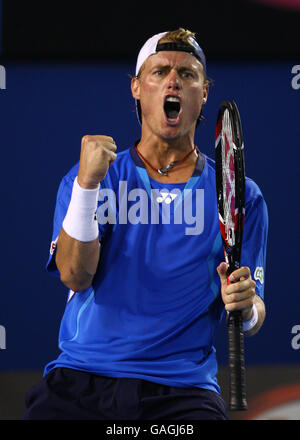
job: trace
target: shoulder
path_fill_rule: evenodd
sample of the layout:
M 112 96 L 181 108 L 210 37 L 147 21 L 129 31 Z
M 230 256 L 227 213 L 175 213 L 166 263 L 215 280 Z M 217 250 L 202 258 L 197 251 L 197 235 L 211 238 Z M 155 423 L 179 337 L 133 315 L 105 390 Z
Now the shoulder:
M 74 181 L 78 173 L 79 162 L 73 166 L 62 178 L 60 181 L 57 193 L 57 198 L 56 196 L 57 203 L 61 203 L 64 204 L 70 201 Z
M 132 163 L 130 152 L 130 148 L 126 148 L 119 152 L 117 150 L 117 156 L 115 160 L 109 169 L 108 173 L 113 172 L 120 174 L 121 173 L 125 170 L 129 168 L 127 167 L 133 166 L 133 161 Z
M 208 172 L 213 174 L 214 176 L 215 172 L 215 160 L 214 160 L 208 156 L 202 153 L 205 159 L 205 162 L 208 169 Z
M 132 160 L 130 152 L 130 148 L 128 148 L 121 151 L 122 152 L 117 152 L 117 156 L 114 162 L 109 168 L 107 173 L 104 179 L 101 183 L 101 186 L 114 188 L 121 180 L 129 180 L 132 176 L 134 174 L 134 170 L 135 166 Z
M 251 178 L 247 176 L 246 175 L 245 182 L 245 189 L 246 203 L 254 199 L 261 198 L 263 199 L 263 195 L 261 190 L 257 183 Z M 204 155 L 208 171 L 211 175 L 215 176 L 215 160 L 205 155 Z
M 252 179 L 246 176 L 245 183 L 245 201 L 246 205 L 250 203 L 253 203 L 257 201 L 260 201 L 264 202 L 264 198 L 261 190 L 257 183 Z
M 79 163 L 78 161 L 63 177 L 61 181 L 61 183 L 65 184 L 69 184 L 73 185 L 73 183 L 78 173 Z

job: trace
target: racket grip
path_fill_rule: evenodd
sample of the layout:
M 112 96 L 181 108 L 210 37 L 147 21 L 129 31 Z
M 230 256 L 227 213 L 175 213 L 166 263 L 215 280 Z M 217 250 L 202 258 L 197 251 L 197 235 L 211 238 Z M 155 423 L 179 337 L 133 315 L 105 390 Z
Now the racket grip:
M 242 315 L 240 311 L 236 311 L 229 314 L 228 321 L 228 334 L 229 356 L 229 409 L 236 411 L 247 410 L 246 389 L 245 367 L 244 350 L 244 339 Z

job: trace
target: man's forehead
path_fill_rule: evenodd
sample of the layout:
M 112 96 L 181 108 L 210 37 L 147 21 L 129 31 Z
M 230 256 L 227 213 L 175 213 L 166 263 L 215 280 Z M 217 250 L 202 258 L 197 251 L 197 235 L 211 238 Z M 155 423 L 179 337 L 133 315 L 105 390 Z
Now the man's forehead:
M 200 61 L 192 55 L 186 52 L 176 51 L 161 51 L 157 53 L 150 56 L 144 63 L 144 67 L 150 69 L 155 66 L 167 66 L 188 67 L 203 71 L 203 67 Z

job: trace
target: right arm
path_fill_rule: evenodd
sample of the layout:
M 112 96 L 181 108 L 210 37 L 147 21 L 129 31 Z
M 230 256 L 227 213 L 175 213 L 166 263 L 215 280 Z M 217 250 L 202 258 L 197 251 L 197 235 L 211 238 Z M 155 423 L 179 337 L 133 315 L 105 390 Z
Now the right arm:
M 88 288 L 91 284 L 97 269 L 100 255 L 100 247 L 98 238 L 91 242 L 81 242 L 69 236 L 62 227 L 58 238 L 56 252 L 56 264 L 59 271 L 61 281 L 70 289 L 74 291 L 80 291 Z
M 88 288 L 91 284 L 98 266 L 100 253 L 99 237 L 92 241 L 84 242 L 70 237 L 62 227 L 58 238 L 56 252 L 56 264 L 60 274 L 61 281 L 70 289 L 74 291 L 79 291 Z M 85 189 L 93 189 L 97 188 L 100 182 L 104 179 L 109 167 L 116 158 L 116 146 L 112 138 L 107 136 L 84 136 L 81 145 L 81 150 L 79 167 L 77 179 L 79 186 Z

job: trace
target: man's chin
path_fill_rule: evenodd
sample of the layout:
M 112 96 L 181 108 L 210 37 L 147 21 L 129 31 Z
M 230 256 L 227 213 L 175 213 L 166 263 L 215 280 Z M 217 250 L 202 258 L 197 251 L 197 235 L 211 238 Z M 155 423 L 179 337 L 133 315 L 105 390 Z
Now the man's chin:
M 182 123 L 177 123 L 179 124 L 166 124 L 162 127 L 161 132 L 161 136 L 165 141 L 170 140 L 168 141 L 176 140 L 180 138 L 194 136 L 196 124 L 195 122 L 192 126 L 186 126 Z

